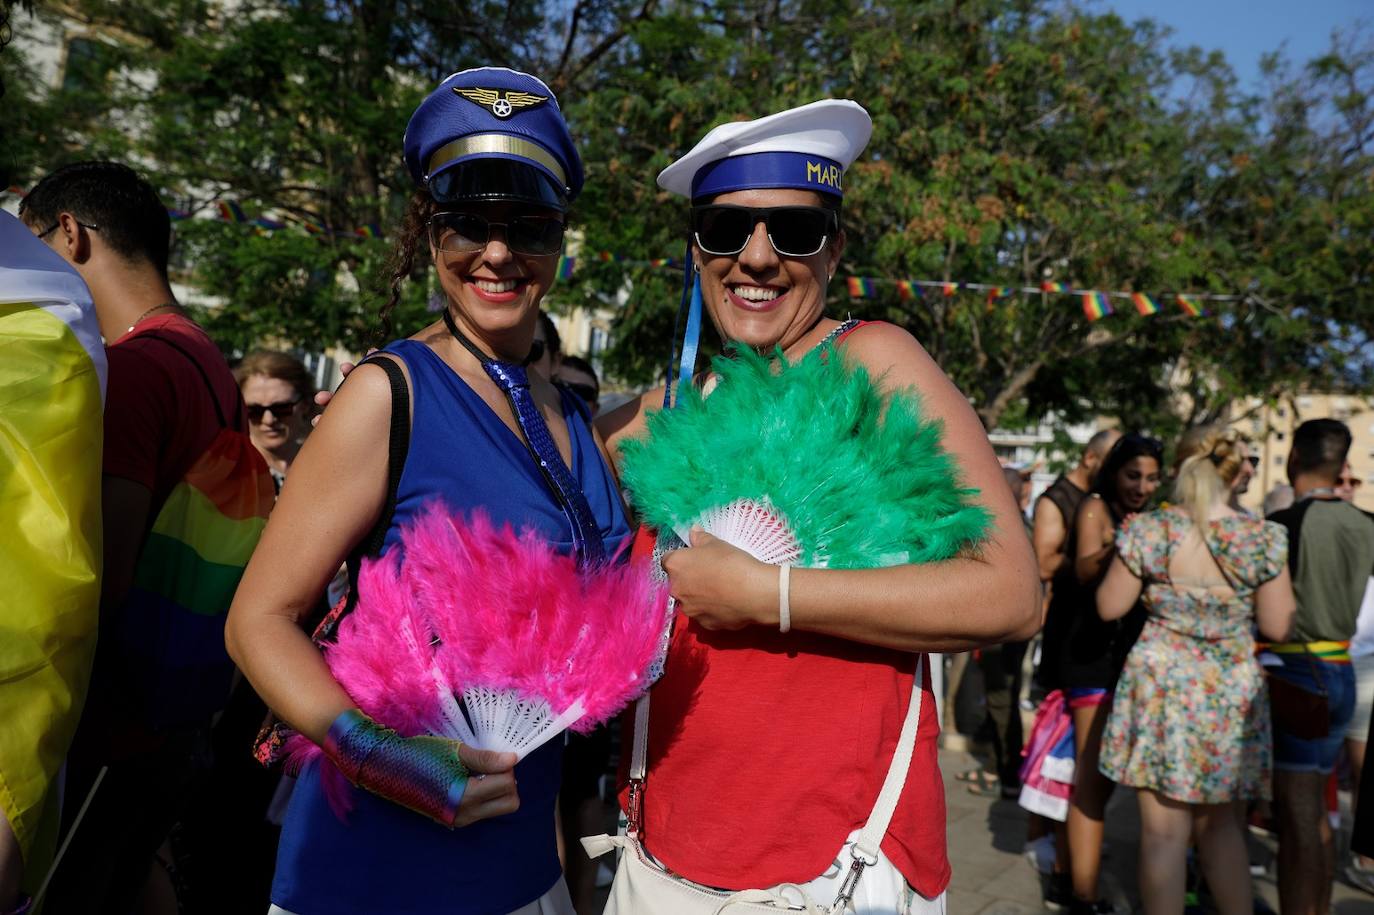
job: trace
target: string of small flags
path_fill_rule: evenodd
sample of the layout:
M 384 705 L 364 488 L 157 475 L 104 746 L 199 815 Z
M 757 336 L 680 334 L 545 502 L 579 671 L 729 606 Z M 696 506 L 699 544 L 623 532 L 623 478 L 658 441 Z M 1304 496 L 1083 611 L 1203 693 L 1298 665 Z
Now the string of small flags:
M 1079 296 L 1085 317 L 1091 322 L 1115 314 L 1112 298 L 1129 300 L 1141 316 L 1151 316 L 1162 312 L 1161 298 L 1144 292 L 1074 289 L 1063 283 L 1047 281 L 1036 287 L 1018 287 L 967 282 L 911 280 L 888 280 L 865 277 L 851 276 L 846 279 L 847 292 L 852 299 L 877 298 L 879 284 L 892 284 L 902 302 L 923 297 L 932 291 L 949 298 L 961 290 L 984 291 L 989 306 L 1016 293 L 1031 294 L 1041 293 Z M 1181 311 L 1191 317 L 1202 317 L 1208 314 L 1201 301 L 1239 301 L 1243 296 L 1228 294 L 1202 293 L 1171 293 L 1171 297 Z
M 846 280 L 847 295 L 856 299 L 877 298 L 879 285 L 892 285 L 901 301 L 910 301 L 933 292 L 944 297 L 952 297 L 961 290 L 985 292 L 988 306 L 1017 293 L 1028 294 L 1042 293 L 1079 296 L 1085 317 L 1091 322 L 1115 314 L 1112 298 L 1129 300 L 1141 316 L 1152 316 L 1163 311 L 1159 298 L 1142 292 L 1075 289 L 1059 282 L 1047 281 L 1036 287 L 1019 287 L 969 282 L 914 280 L 848 276 Z M 262 216 L 249 219 L 238 201 L 223 199 L 214 203 L 215 219 L 231 223 L 252 226 L 257 232 L 265 234 L 297 226 L 311 235 L 378 239 L 383 237 L 379 224 L 371 223 L 349 230 L 336 229 L 307 220 L 289 223 Z M 626 267 L 680 270 L 683 261 L 673 258 L 629 259 L 610 251 L 600 251 L 588 255 L 560 256 L 556 269 L 556 278 L 568 280 L 586 263 L 617 263 Z M 1202 317 L 1208 314 L 1201 301 L 1238 301 L 1239 295 L 1204 293 L 1173 293 L 1172 299 L 1187 316 Z M 200 217 L 190 212 L 169 207 L 167 211 L 173 221 Z M 21 188 L 11 185 L 6 191 L 22 198 L 27 193 Z

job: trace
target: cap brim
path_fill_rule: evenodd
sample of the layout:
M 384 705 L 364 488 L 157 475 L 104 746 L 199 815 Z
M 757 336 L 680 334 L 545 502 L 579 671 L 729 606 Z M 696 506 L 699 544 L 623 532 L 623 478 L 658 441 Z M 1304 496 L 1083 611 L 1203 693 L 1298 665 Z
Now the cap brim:
M 512 157 L 487 156 L 454 162 L 429 178 L 429 191 L 434 200 L 441 204 L 461 202 L 513 202 L 566 211 L 569 202 L 564 192 L 546 172 L 524 160 Z

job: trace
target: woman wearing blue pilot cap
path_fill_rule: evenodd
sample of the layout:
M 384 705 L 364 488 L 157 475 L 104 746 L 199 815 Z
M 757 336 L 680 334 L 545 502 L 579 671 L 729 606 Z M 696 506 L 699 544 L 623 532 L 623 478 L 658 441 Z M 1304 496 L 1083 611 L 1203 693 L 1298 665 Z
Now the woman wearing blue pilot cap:
M 272 892 L 272 913 L 560 913 L 572 913 L 557 854 L 553 810 L 559 783 L 561 742 L 549 742 L 516 764 L 514 755 L 482 751 L 436 737 L 401 737 L 365 716 L 331 675 L 318 649 L 300 623 L 345 558 L 355 582 L 360 559 L 395 548 L 401 527 L 437 496 L 453 509 L 483 511 L 495 522 L 533 529 L 557 548 L 589 563 L 614 554 L 629 532 L 616 486 L 580 404 L 535 373 L 526 374 L 541 299 L 554 280 L 568 206 L 582 188 L 582 167 L 556 100 L 546 85 L 526 74 L 497 67 L 454 73 L 423 101 L 410 120 L 404 142 L 406 164 L 419 187 L 398 240 L 392 299 L 383 309 L 384 324 L 398 297 L 400 284 L 425 255 L 431 258 L 448 303 L 441 320 L 384 348 L 354 371 L 300 454 L 237 594 L 226 629 L 230 651 L 253 685 L 281 718 L 310 740 L 357 786 L 348 817 L 338 817 L 327 803 L 317 764 L 303 770 L 286 815 Z

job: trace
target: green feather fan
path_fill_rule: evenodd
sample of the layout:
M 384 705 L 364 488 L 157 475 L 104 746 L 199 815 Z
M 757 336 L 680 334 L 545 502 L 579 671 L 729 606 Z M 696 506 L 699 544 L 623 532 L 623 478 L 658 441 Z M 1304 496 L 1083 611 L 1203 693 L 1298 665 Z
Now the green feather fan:
M 960 487 L 956 462 L 941 448 L 941 423 L 923 419 L 915 390 L 883 395 L 863 367 L 849 367 L 828 344 L 792 364 L 763 357 L 744 347 L 712 362 L 719 382 L 707 398 L 695 389 L 684 393 L 675 409 L 650 413 L 647 438 L 623 443 L 623 479 L 643 520 L 661 531 L 681 530 L 743 499 L 770 508 L 796 539 L 796 564 L 804 567 L 867 568 L 944 560 L 982 539 L 991 518 L 972 498 L 978 490 Z

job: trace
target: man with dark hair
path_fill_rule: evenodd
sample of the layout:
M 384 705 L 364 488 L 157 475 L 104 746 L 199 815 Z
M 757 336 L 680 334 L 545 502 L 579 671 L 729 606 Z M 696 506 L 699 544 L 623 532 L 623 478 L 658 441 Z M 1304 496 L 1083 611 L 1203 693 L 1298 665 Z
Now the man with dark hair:
M 1056 479 L 1036 501 L 1033 513 L 1032 542 L 1045 592 L 1046 614 L 1040 649 L 1040 662 L 1034 677 L 1047 692 L 1061 688 L 1059 662 L 1065 642 L 1069 622 L 1087 600 L 1074 572 L 1074 522 L 1079 505 L 1092 487 L 1097 471 L 1121 434 L 1116 428 L 1097 431 L 1086 443 L 1076 466 Z M 1032 814 L 1027 837 L 1033 843 L 1042 841 L 1052 830 L 1054 838 L 1055 861 L 1045 886 L 1044 903 L 1053 910 L 1068 908 L 1072 901 L 1069 873 L 1068 843 L 1065 824 Z
M 1324 788 L 1337 759 L 1355 705 L 1355 681 L 1349 650 L 1367 580 L 1374 571 L 1374 518 L 1339 498 L 1336 487 L 1352 439 L 1345 424 L 1328 418 L 1304 422 L 1295 432 L 1287 466 L 1295 504 L 1269 517 L 1288 529 L 1288 560 L 1298 607 L 1289 642 L 1270 646 L 1282 665 L 1269 668 L 1270 676 L 1325 697 L 1330 718 L 1324 735 L 1303 738 L 1283 727 L 1283 708 L 1278 706 L 1274 730 L 1274 807 L 1279 830 L 1278 883 L 1281 909 L 1284 915 L 1324 915 L 1329 909 L 1336 858 L 1334 836 L 1325 811 Z M 1274 693 L 1276 705 L 1284 694 Z
M 51 885 L 47 912 L 129 912 L 149 875 L 153 855 L 167 835 L 183 799 L 207 766 L 212 701 L 200 698 L 218 690 L 219 656 L 212 657 L 215 626 L 221 652 L 223 618 L 216 591 L 206 587 L 213 563 L 226 564 L 225 543 L 200 543 L 187 519 L 198 513 L 208 519 L 221 502 L 205 501 L 205 476 L 188 482 L 188 473 L 206 466 L 206 456 L 230 435 L 247 431 L 238 387 L 218 349 L 176 302 L 167 276 L 170 230 L 168 214 L 151 185 L 126 166 L 110 162 L 85 162 L 63 167 L 42 180 L 24 200 L 19 214 L 27 227 L 77 271 L 89 287 L 109 360 L 102 489 L 104 540 L 99 639 L 89 696 L 68 761 L 67 814 L 74 813 L 95 785 L 94 799 Z M 201 616 L 189 623 L 204 630 L 194 653 L 169 633 L 184 634 L 191 605 Z M 175 567 L 181 576 L 183 600 L 172 600 L 155 587 Z M 198 676 L 209 669 L 216 675 L 193 685 L 174 676 Z

